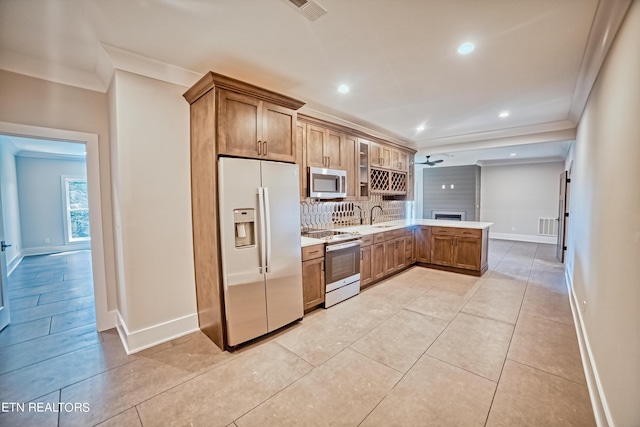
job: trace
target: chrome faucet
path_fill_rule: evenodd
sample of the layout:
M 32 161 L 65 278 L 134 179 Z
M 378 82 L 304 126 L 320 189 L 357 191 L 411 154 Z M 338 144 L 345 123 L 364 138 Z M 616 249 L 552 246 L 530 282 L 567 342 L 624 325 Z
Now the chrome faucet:
M 370 224 L 373 224 L 373 212 L 375 208 L 379 208 L 382 214 L 384 214 L 384 212 L 381 206 L 380 205 L 376 205 L 372 207 L 370 215 Z
M 361 207 L 357 205 L 354 204 L 354 208 L 355 208 L 359 209 L 360 225 L 364 224 L 363 223 L 363 212 Z

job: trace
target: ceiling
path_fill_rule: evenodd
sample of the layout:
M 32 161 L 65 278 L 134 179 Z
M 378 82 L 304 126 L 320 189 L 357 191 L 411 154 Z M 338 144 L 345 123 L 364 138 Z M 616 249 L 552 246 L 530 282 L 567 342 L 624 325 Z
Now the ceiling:
M 594 25 L 594 21 L 613 0 L 317 0 L 329 13 L 312 22 L 306 19 L 286 0 L 1 0 L 0 5 L 0 58 L 0 68 L 19 72 L 40 63 L 40 72 L 55 68 L 97 90 L 106 90 L 96 76 L 102 45 L 108 45 L 202 74 L 210 70 L 292 96 L 306 102 L 305 112 L 333 116 L 388 135 L 426 154 L 431 147 L 471 140 L 576 128 L 576 98 L 586 98 L 590 85 L 581 84 L 588 44 L 598 43 L 596 32 L 612 39 L 611 28 Z M 477 49 L 467 56 L 456 53 L 460 43 L 469 41 L 474 43 Z M 336 90 L 340 84 L 349 84 L 350 92 L 343 95 Z M 509 117 L 497 117 L 501 111 L 509 111 Z
M 19 156 L 32 156 L 45 157 L 48 155 L 75 157 L 86 157 L 86 146 L 82 143 L 52 140 L 39 139 L 16 136 L 0 135 L 0 144 L 6 144 L 11 147 L 10 151 Z

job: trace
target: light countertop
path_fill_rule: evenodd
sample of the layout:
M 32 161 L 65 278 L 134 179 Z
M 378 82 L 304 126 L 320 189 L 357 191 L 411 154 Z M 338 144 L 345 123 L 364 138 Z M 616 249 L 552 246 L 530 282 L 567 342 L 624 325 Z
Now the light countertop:
M 454 221 L 425 219 L 410 219 L 406 220 L 398 220 L 376 223 L 372 225 L 361 225 L 335 229 L 342 231 L 357 232 L 362 235 L 378 233 L 411 226 L 420 225 L 446 227 L 480 229 L 489 228 L 493 223 L 487 222 L 465 221 Z M 325 243 L 324 240 L 305 237 L 302 237 L 302 247 Z

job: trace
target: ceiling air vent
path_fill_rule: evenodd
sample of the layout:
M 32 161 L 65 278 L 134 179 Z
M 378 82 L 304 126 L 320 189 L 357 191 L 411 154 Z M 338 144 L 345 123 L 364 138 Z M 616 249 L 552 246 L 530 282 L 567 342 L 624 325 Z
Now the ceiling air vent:
M 290 4 L 291 2 L 301 14 L 311 21 L 313 21 L 327 13 L 327 11 L 320 5 L 318 3 L 311 0 L 289 0 Z

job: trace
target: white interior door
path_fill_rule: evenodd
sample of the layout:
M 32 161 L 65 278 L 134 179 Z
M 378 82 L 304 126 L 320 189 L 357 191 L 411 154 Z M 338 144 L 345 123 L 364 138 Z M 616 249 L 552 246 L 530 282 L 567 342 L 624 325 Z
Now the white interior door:
M 4 228 L 2 212 L 2 208 L 1 193 L 0 196 L 0 240 L 1 244 L 0 253 L 0 330 L 4 329 L 10 322 L 9 302 L 7 288 L 7 270 L 5 246 L 4 235 Z

